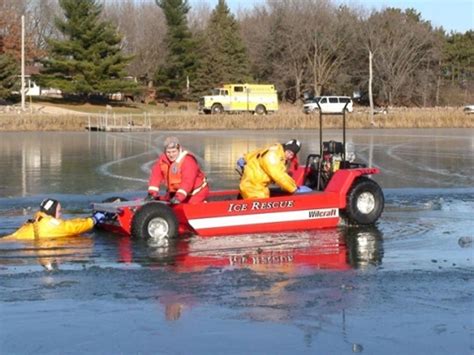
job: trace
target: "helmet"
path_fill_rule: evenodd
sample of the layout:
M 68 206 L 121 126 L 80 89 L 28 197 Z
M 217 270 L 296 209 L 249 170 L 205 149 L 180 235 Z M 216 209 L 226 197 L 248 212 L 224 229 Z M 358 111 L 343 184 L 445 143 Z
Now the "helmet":
M 54 199 L 47 198 L 42 201 L 40 205 L 40 211 L 41 211 L 48 215 L 55 217 L 56 215 L 57 206 L 59 205 L 59 201 L 58 201 Z
M 293 139 L 284 144 L 283 145 L 284 150 L 288 150 L 293 152 L 295 155 L 300 151 L 301 147 L 301 143 L 297 139 Z

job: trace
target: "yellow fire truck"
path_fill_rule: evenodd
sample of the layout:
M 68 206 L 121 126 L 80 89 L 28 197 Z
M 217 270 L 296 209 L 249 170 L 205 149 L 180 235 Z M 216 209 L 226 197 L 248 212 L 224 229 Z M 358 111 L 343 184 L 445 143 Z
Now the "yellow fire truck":
M 199 101 L 199 112 L 207 114 L 219 114 L 225 112 L 252 112 L 260 115 L 277 111 L 278 109 L 278 100 L 276 91 L 274 85 L 250 84 L 226 84 L 219 88 L 213 89 L 211 95 L 201 97 Z

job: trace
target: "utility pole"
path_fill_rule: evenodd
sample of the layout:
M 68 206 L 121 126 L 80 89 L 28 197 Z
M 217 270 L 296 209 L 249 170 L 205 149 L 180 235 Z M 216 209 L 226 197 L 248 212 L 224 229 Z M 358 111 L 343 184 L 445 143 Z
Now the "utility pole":
M 371 124 L 373 126 L 375 125 L 374 118 L 374 109 L 373 94 L 372 90 L 373 74 L 373 69 L 372 65 L 373 59 L 373 54 L 370 48 L 369 51 L 369 82 L 368 89 L 370 108 L 370 114 L 369 112 Z
M 22 111 L 25 111 L 25 59 L 25 48 L 24 50 L 25 44 L 25 19 L 23 14 L 21 17 L 21 107 Z

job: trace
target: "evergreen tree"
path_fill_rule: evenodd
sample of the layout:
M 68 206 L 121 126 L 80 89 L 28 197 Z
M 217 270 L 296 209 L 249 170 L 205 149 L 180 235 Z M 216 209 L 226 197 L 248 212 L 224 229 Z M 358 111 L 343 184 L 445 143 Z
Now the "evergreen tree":
M 192 84 L 194 78 L 196 62 L 195 49 L 195 43 L 189 30 L 186 16 L 190 8 L 186 0 L 156 0 L 157 5 L 161 7 L 166 18 L 168 29 L 165 40 L 168 51 L 165 63 L 161 68 L 159 68 L 155 77 L 155 82 L 159 96 L 166 96 L 173 99 L 178 99 L 186 96 L 188 78 Z
M 11 96 L 11 92 L 14 88 L 18 81 L 19 67 L 17 63 L 13 57 L 4 51 L 3 38 L 4 37 L 0 36 L 0 98 L 7 98 Z
M 463 34 L 459 33 L 452 33 L 447 37 L 444 48 L 445 64 L 445 75 L 453 84 L 457 82 L 459 84 L 465 86 L 470 81 L 474 80 L 474 31 L 470 30 Z
M 195 85 L 198 92 L 205 92 L 218 85 L 226 83 L 243 83 L 251 80 L 248 56 L 245 47 L 241 38 L 238 24 L 224 0 L 220 0 L 212 13 L 207 27 L 201 39 L 200 48 L 201 56 L 199 62 L 197 81 Z
M 134 89 L 135 83 L 123 79 L 126 74 L 124 70 L 131 58 L 122 55 L 120 47 L 121 38 L 111 24 L 100 19 L 102 7 L 96 0 L 60 0 L 59 4 L 64 11 L 65 19 L 56 18 L 56 26 L 63 35 L 63 40 L 49 40 L 49 57 L 44 61 L 45 69 L 44 74 L 39 77 L 39 84 L 61 89 L 64 93 L 83 96 L 100 95 Z

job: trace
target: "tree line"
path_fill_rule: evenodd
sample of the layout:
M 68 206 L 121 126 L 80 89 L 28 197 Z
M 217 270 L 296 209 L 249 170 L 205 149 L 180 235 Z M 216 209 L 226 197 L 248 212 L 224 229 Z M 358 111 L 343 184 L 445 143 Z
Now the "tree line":
M 232 13 L 225 0 L 220 0 L 214 9 L 203 3 L 193 8 L 184 0 L 0 0 L 0 97 L 7 97 L 18 82 L 20 51 L 21 16 L 25 14 L 27 26 L 26 54 L 29 64 L 42 63 L 42 72 L 35 78 L 41 85 L 61 89 L 65 95 L 79 96 L 86 99 L 120 91 L 137 92 L 143 86 L 154 86 L 157 97 L 175 100 L 194 100 L 214 87 L 226 83 L 273 83 L 283 101 L 296 102 L 306 97 L 327 94 L 358 96 L 363 103 L 369 101 L 369 87 L 376 103 L 380 105 L 432 106 L 465 104 L 473 99 L 474 55 L 474 31 L 448 33 L 442 28 L 434 27 L 413 9 L 386 8 L 372 11 L 337 4 L 331 0 L 269 0 L 264 4 L 241 10 L 236 14 Z

